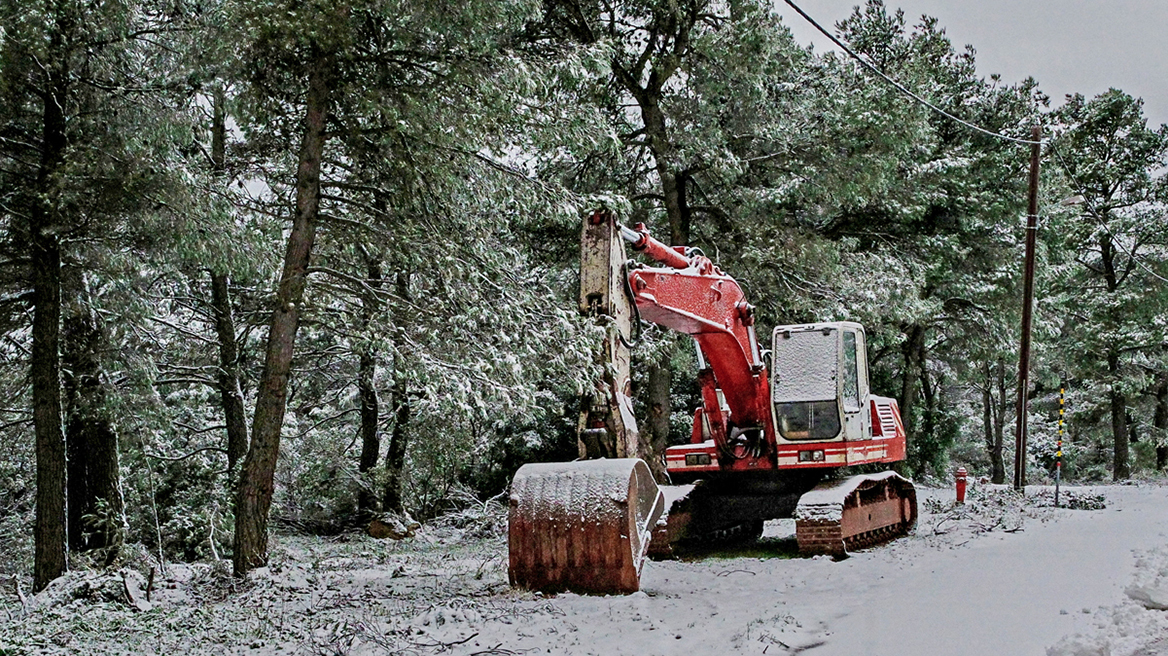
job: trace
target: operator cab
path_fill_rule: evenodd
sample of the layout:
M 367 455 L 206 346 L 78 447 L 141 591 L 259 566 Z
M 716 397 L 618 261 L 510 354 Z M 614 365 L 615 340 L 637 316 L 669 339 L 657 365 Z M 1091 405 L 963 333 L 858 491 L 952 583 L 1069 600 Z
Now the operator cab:
M 869 395 L 865 332 L 861 325 L 853 322 L 832 322 L 775 327 L 773 334 L 771 398 L 776 437 L 782 443 L 841 441 L 867 439 L 872 436 L 870 412 L 865 412 Z

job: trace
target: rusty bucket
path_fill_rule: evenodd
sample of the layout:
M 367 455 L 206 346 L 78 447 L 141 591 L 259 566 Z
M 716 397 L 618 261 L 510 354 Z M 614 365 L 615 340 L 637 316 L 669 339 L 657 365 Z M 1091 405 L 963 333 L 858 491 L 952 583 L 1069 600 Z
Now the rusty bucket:
M 664 498 L 645 463 L 639 459 L 600 459 L 565 463 L 528 464 L 520 468 L 512 481 L 509 502 L 509 579 L 513 586 L 542 591 L 567 591 L 592 593 L 632 593 L 639 589 L 641 569 L 649 546 L 651 533 L 664 508 Z

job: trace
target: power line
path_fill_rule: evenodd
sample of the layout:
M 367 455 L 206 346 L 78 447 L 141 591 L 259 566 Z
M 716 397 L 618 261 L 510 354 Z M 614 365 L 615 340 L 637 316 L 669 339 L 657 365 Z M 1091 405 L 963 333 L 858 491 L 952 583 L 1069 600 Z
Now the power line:
M 1050 143 L 1045 141 L 1035 141 L 1006 135 L 992 131 L 960 118 L 935 105 L 907 88 L 883 72 L 851 49 L 838 38 L 823 27 L 791 0 L 783 0 L 821 33 L 829 39 L 837 46 L 867 69 L 901 92 L 927 108 L 955 122 L 980 133 L 1014 143 L 1032 145 L 1036 143 L 1041 144 Z
M 1086 198 L 1079 180 L 1070 171 L 1058 148 L 1053 146 L 1054 142 L 1045 140 L 1038 141 L 1013 137 L 992 131 L 962 119 L 938 107 L 905 87 L 860 56 L 822 26 L 791 0 L 783 0 L 821 33 L 856 61 L 902 93 L 931 110 L 957 123 L 983 134 L 1015 143 L 1031 145 L 1035 144 L 1052 146 L 1051 151 L 1078 191 Z M 1161 281 L 1168 282 L 1164 277 L 1153 271 L 1133 252 L 1129 256 L 1131 260 L 1148 274 Z M 1108 226 L 1101 220 L 1089 201 L 1087 201 L 1089 213 L 1109 236 L 1116 238 Z
M 1078 176 L 1073 173 L 1070 167 L 1060 152 L 1060 147 L 1054 146 L 1048 150 L 1053 153 L 1063 171 L 1069 179 L 1074 189 L 1082 197 L 1087 209 L 1087 216 L 1091 217 L 1096 223 L 1112 240 L 1117 242 L 1121 241 L 1111 228 L 1103 219 L 1100 213 L 1091 201 L 1090 197 Z M 1168 282 L 1166 278 L 1155 272 L 1135 254 L 1138 246 L 1128 253 L 1129 260 L 1141 268 L 1149 275 L 1163 282 Z

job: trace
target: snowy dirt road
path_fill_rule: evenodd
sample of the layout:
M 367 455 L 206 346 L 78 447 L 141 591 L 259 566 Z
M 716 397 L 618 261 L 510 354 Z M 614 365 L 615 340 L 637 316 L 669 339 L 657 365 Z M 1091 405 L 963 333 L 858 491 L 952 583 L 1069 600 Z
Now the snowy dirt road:
M 1096 624 L 1105 607 L 1121 602 L 1135 572 L 1135 553 L 1168 543 L 1168 488 L 1126 486 L 1102 488 L 1109 504 L 1105 510 L 987 507 L 966 516 L 942 503 L 930 503 L 915 534 L 885 547 L 859 553 L 840 563 L 826 559 L 708 558 L 695 562 L 648 563 L 639 594 L 626 598 L 560 595 L 548 603 L 555 616 L 525 615 L 503 632 L 485 626 L 478 637 L 480 645 L 503 644 L 514 651 L 539 647 L 547 653 L 582 654 L 808 654 L 816 656 L 1042 655 L 1067 634 L 1100 632 Z M 941 501 L 946 493 L 924 491 L 924 496 Z
M 641 592 L 627 596 L 539 595 L 507 587 L 504 506 L 462 521 L 425 526 L 414 539 L 392 542 L 354 533 L 327 539 L 304 536 L 273 536 L 272 564 L 240 582 L 223 563 L 172 564 L 159 576 L 152 599 L 141 599 L 151 561 L 146 557 L 115 572 L 75 570 L 29 601 L 0 593 L 0 654 L 203 654 L 388 656 L 556 654 L 574 656 L 695 656 L 733 654 L 843 656 L 1168 656 L 1168 491 L 1168 487 L 1133 485 L 1080 489 L 1063 498 L 1092 506 L 1102 496 L 1106 509 L 1053 509 L 1037 487 L 1024 499 L 1006 490 L 974 488 L 965 507 L 952 505 L 952 490 L 919 490 L 921 518 L 913 534 L 839 562 L 795 557 L 790 522 L 768 523 L 768 539 L 741 549 L 722 548 L 689 560 L 646 563 Z
M 832 619 L 824 620 L 833 635 L 823 647 L 808 653 L 825 656 L 846 655 L 884 656 L 925 654 L 1040 654 L 1066 634 L 1093 631 L 1095 608 L 1120 602 L 1134 574 L 1134 552 L 1164 545 L 1168 531 L 1168 505 L 1162 488 L 1108 488 L 1109 509 L 1094 511 L 1053 511 L 1046 521 L 1028 521 L 1020 533 L 993 532 L 949 549 L 918 549 L 911 539 L 892 548 L 855 557 L 831 574 L 844 596 L 848 579 L 867 580 L 862 596 L 839 601 Z

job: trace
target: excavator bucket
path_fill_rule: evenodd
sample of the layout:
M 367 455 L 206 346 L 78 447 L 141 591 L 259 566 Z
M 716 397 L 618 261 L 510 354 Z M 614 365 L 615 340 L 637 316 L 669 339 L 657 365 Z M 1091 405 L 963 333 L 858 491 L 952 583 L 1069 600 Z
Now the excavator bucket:
M 917 521 L 917 506 L 915 489 L 909 480 L 892 471 L 871 475 L 861 475 L 823 483 L 802 496 L 796 509 L 796 537 L 802 554 L 826 554 L 838 557 L 845 556 L 848 549 L 856 549 L 877 544 L 907 533 Z
M 650 535 L 664 508 L 664 499 L 645 462 L 639 459 L 601 459 L 566 463 L 527 464 L 520 468 L 512 481 L 509 502 L 509 579 L 513 586 L 548 592 L 564 590 L 589 593 L 631 593 L 639 590 L 641 569 L 650 543 Z

